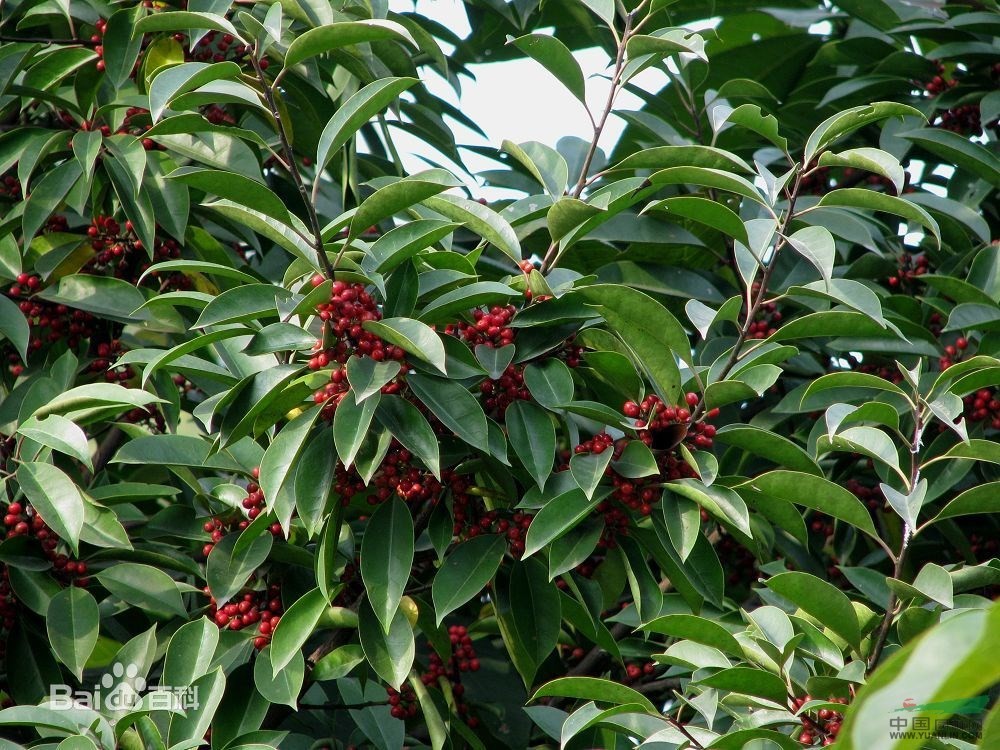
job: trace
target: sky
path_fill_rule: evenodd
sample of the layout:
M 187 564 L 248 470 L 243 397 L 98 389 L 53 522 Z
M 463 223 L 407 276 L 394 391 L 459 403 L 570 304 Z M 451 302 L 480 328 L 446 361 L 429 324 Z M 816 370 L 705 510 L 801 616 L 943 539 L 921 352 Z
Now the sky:
M 428 74 L 424 82 L 431 92 L 458 107 L 487 133 L 486 139 L 454 122 L 457 141 L 461 144 L 490 145 L 499 149 L 504 138 L 517 143 L 536 140 L 552 147 L 564 135 L 574 135 L 590 140 L 594 131 L 581 104 L 538 63 L 526 57 L 517 60 L 469 66 L 476 79 L 462 78 L 462 95 L 460 103 L 449 83 L 435 74 Z M 389 7 L 395 12 L 414 11 L 443 24 L 460 36 L 467 36 L 469 28 L 461 0 L 416 0 L 390 0 Z M 604 105 L 608 90 L 607 75 L 611 61 L 603 50 L 593 48 L 574 52 L 587 80 L 588 103 L 595 112 Z M 423 155 L 441 163 L 442 156 L 405 132 L 394 129 L 394 141 L 408 172 L 428 168 L 417 156 Z M 605 127 L 600 144 L 606 152 L 619 138 L 625 126 L 623 119 L 612 116 Z M 665 75 L 650 68 L 633 80 L 637 85 L 655 90 L 663 86 Z M 466 163 L 472 171 L 499 168 L 497 163 L 466 150 Z M 640 109 L 641 99 L 627 92 L 622 92 L 617 99 L 616 109 Z M 500 196 L 485 190 L 485 198 Z

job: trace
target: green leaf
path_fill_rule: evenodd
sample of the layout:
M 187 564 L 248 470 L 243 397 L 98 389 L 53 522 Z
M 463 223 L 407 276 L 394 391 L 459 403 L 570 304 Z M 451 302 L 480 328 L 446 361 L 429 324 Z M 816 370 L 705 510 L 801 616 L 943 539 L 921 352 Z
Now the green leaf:
M 290 226 L 292 222 L 288 211 L 281 199 L 270 189 L 258 181 L 234 172 L 196 167 L 181 167 L 167 175 L 167 179 L 174 180 L 212 195 L 240 203 L 251 209 Z
M 485 534 L 470 539 L 456 546 L 445 559 L 433 580 L 431 593 L 436 616 L 436 624 L 440 625 L 446 616 L 481 592 L 492 579 L 498 569 L 506 548 L 506 542 L 504 536 Z
M 662 516 L 670 544 L 676 552 L 682 562 L 686 561 L 701 536 L 701 510 L 699 505 L 683 496 L 674 497 L 669 493 L 665 493 L 661 501 Z
M 73 422 L 59 415 L 51 415 L 41 420 L 31 417 L 20 425 L 17 431 L 26 437 L 40 444 L 58 451 L 75 458 L 93 471 L 87 436 L 80 427 Z
M 239 76 L 241 71 L 237 63 L 227 61 L 218 63 L 188 62 L 162 69 L 151 82 L 149 90 L 149 101 L 150 117 L 154 123 L 159 120 L 171 100 L 184 93 L 195 90 L 208 83 L 222 79 L 233 79 Z
M 855 527 L 874 538 L 880 538 L 867 509 L 856 496 L 842 487 L 824 478 L 800 472 L 781 470 L 776 470 L 761 475 L 738 486 L 740 489 L 778 498 L 799 505 L 808 507 L 839 519 Z M 759 501 L 766 502 L 766 496 Z
M 363 649 L 360 645 L 352 644 L 353 645 L 342 646 L 329 653 L 317 662 L 311 673 L 311 678 L 316 681 L 335 680 L 344 677 L 356 666 L 364 661 L 365 657 Z
M 783 706 L 787 701 L 788 689 L 783 680 L 776 675 L 752 667 L 734 667 L 727 669 L 723 669 L 697 681 L 699 685 L 740 694 L 758 697 Z
M 414 394 L 441 422 L 444 426 L 451 430 L 466 443 L 484 452 L 489 454 L 488 428 L 485 414 L 479 403 L 468 390 L 454 381 L 427 375 L 410 374 L 407 378 L 407 383 Z
M 424 308 L 419 317 L 426 322 L 435 322 L 453 319 L 456 314 L 481 306 L 491 306 L 497 304 L 507 304 L 513 297 L 523 297 L 522 293 L 515 291 L 504 283 L 484 281 L 465 285 L 436 297 Z
M 592 498 L 612 459 L 613 450 L 609 448 L 599 453 L 582 453 L 574 454 L 570 460 L 570 471 L 577 484 L 584 492 L 588 499 Z
M 584 77 L 581 67 L 565 44 L 553 36 L 542 34 L 530 34 L 514 39 L 508 39 L 508 44 L 512 44 L 539 63 L 561 83 L 570 93 L 586 107 L 586 89 Z
M 280 352 L 311 349 L 316 344 L 317 338 L 299 326 L 289 323 L 280 321 L 266 326 L 253 335 L 243 351 L 250 356 Z
M 763 197 L 757 188 L 748 180 L 740 176 L 716 169 L 690 166 L 680 166 L 664 169 L 656 172 L 647 179 L 649 183 L 656 186 L 669 185 L 686 185 L 691 184 L 723 190 L 745 197 L 761 205 L 765 204 Z
M 680 639 L 685 639 L 713 647 L 722 651 L 740 657 L 744 654 L 743 649 L 733 635 L 721 625 L 707 618 L 686 614 L 673 614 L 657 618 L 643 625 L 643 630 L 648 632 L 657 633 Z
M 189 686 L 206 673 L 215 653 L 220 638 L 218 626 L 206 617 L 202 617 L 179 627 L 170 638 L 166 651 L 161 679 L 163 685 L 180 686 Z
M 398 690 L 409 672 L 414 660 L 415 650 L 413 630 L 403 612 L 397 608 L 387 633 L 383 628 L 366 598 L 361 604 L 359 610 L 359 630 L 361 645 L 368 662 L 379 677 Z
M 549 582 L 545 566 L 536 560 L 527 560 L 515 564 L 510 572 L 509 593 L 510 617 L 513 633 L 522 649 L 526 652 L 534 665 L 541 665 L 555 647 L 560 632 L 561 618 L 560 594 L 557 588 Z M 528 684 L 532 678 L 526 678 Z
M 932 519 L 933 523 L 950 518 L 967 515 L 1000 513 L 1000 482 L 994 481 L 970 488 L 961 493 L 947 503 L 939 513 Z
M 897 136 L 911 141 L 942 159 L 983 179 L 995 187 L 1000 186 L 1000 158 L 982 145 L 971 140 L 965 136 L 939 128 L 924 128 L 924 129 L 902 133 Z
M 697 145 L 683 145 L 679 146 L 660 146 L 638 151 L 628 156 L 608 171 L 647 169 L 662 170 L 674 167 L 698 167 L 713 170 L 753 172 L 753 170 L 743 159 L 727 151 L 713 147 Z
M 353 389 L 343 395 L 334 413 L 333 428 L 333 437 L 338 456 L 346 468 L 350 467 L 368 434 L 375 411 L 380 401 L 380 395 L 377 391 L 366 398 L 358 405 L 357 396 Z
M 298 705 L 298 697 L 304 681 L 305 671 L 304 657 L 298 649 L 292 653 L 290 662 L 279 669 L 272 663 L 274 644 L 266 647 L 257 655 L 254 665 L 254 684 L 257 690 L 262 696 L 273 704 L 286 705 L 295 710 Z M 278 627 L 284 623 L 284 616 Z
M 722 442 L 771 461 L 781 467 L 822 477 L 823 472 L 807 452 L 785 437 L 752 425 L 732 424 L 718 430 L 717 439 Z
M 51 598 L 46 616 L 46 628 L 50 646 L 60 661 L 68 667 L 78 680 L 82 680 L 83 670 L 97 643 L 100 617 L 97 604 L 93 596 L 87 591 L 75 586 L 71 586 L 62 590 Z
M 161 570 L 148 565 L 127 562 L 117 564 L 100 572 L 95 576 L 112 595 L 127 603 L 148 611 L 175 615 L 186 618 L 187 612 L 176 582 Z
M 574 488 L 551 499 L 538 511 L 528 529 L 525 540 L 524 558 L 528 557 L 569 532 L 594 511 L 597 502 L 590 499 L 582 489 Z
M 1000 607 L 994 606 L 988 609 L 976 609 L 958 613 L 911 641 L 882 664 L 868 679 L 847 714 L 836 743 L 845 750 L 894 750 L 915 745 L 903 738 L 894 738 L 877 724 L 901 710 L 903 698 L 912 698 L 916 706 L 905 715 L 912 721 L 923 716 L 929 723 L 955 712 L 979 713 L 986 709 L 988 699 L 984 694 L 1000 677 L 1000 666 L 991 656 L 1000 646 Z
M 546 216 L 547 225 L 553 241 L 558 242 L 579 226 L 589 219 L 603 212 L 605 210 L 569 196 L 565 196 L 558 199 L 548 210 Z
M 800 572 L 784 572 L 770 578 L 764 583 L 768 588 L 791 602 L 855 647 L 859 647 L 861 635 L 857 615 L 851 602 L 844 593 L 829 583 L 812 575 Z
M 531 700 L 534 701 L 544 697 L 561 697 L 615 704 L 638 704 L 652 715 L 659 715 L 658 710 L 644 695 L 629 687 L 608 680 L 590 677 L 563 677 L 545 684 L 532 695 Z
M 567 160 L 556 150 L 536 141 L 531 141 L 518 144 L 505 140 L 500 147 L 519 161 L 544 188 L 548 194 L 557 199 L 566 192 L 569 176 Z
M 429 363 L 442 373 L 446 373 L 446 357 L 444 345 L 437 333 L 424 323 L 408 318 L 398 317 L 363 322 L 363 328 L 375 334 L 384 340 Z
M 278 673 L 302 658 L 301 650 L 316 628 L 323 614 L 329 605 L 326 595 L 318 588 L 314 588 L 299 598 L 286 610 L 273 634 L 270 646 L 270 657 L 273 677 L 277 677 Z
M 353 354 L 346 363 L 348 381 L 356 394 L 356 400 L 363 401 L 389 383 L 400 371 L 401 367 L 399 362 L 390 360 L 379 362 L 369 357 L 360 357 Z
M 213 548 L 208 557 L 206 568 L 206 581 L 218 605 L 222 606 L 244 587 L 251 574 L 268 558 L 274 540 L 270 533 L 263 533 L 256 536 L 240 551 L 235 550 L 241 535 L 233 533 L 225 535 Z
M 265 318 L 278 317 L 277 305 L 279 300 L 284 301 L 291 297 L 291 293 L 279 286 L 261 283 L 238 286 L 223 292 L 211 300 L 202 311 L 193 328 L 206 328 L 210 326 L 254 320 Z
M 14 347 L 23 362 L 27 360 L 27 349 L 31 333 L 30 328 L 25 317 L 16 304 L 6 296 L 0 296 L 0 335 L 8 340 Z
M 902 195 L 905 182 L 905 173 L 898 160 L 890 154 L 880 149 L 865 147 L 846 150 L 838 153 L 826 152 L 821 155 L 818 162 L 818 166 L 850 167 L 867 171 L 883 176 L 892 182 L 897 195 Z
M 846 207 L 891 213 L 926 227 L 940 244 L 940 230 L 937 223 L 926 210 L 907 200 L 874 191 L 857 188 L 844 188 L 831 191 L 822 197 L 816 206 Z
M 549 358 L 540 363 L 533 363 L 526 366 L 523 375 L 525 384 L 533 398 L 541 405 L 551 409 L 556 408 L 573 400 L 574 386 L 572 374 L 569 368 L 562 360 L 555 358 Z
M 264 453 L 260 465 L 260 487 L 269 506 L 273 507 L 282 488 L 294 475 L 293 468 L 304 449 L 308 440 L 313 426 L 321 410 L 317 408 L 311 408 L 294 418 L 276 435 Z
M 787 139 L 780 135 L 778 120 L 772 115 L 764 115 L 760 107 L 756 105 L 747 103 L 738 106 L 734 109 L 724 104 L 716 105 L 710 112 L 710 118 L 715 132 L 719 132 L 722 127 L 729 123 L 738 125 L 754 132 L 763 137 L 783 151 L 787 152 Z
M 668 483 L 667 489 L 695 502 L 721 521 L 734 526 L 749 537 L 753 536 L 750 525 L 749 511 L 744 501 L 734 490 L 718 485 L 706 486 L 696 479 L 680 479 Z
M 394 495 L 379 506 L 367 524 L 362 542 L 360 567 L 361 573 L 372 608 L 385 633 L 388 633 L 409 578 L 414 556 L 414 524 L 409 510 L 398 496 Z
M 676 215 L 699 223 L 722 232 L 746 245 L 750 244 L 745 225 L 738 215 L 722 203 L 696 196 L 679 196 L 651 202 L 642 210 L 643 214 L 653 211 L 664 211 L 671 215 Z
M 143 18 L 135 24 L 134 31 L 137 35 L 143 33 L 164 31 L 211 30 L 219 31 L 230 34 L 239 41 L 243 41 L 241 36 L 233 25 L 223 17 L 212 13 L 179 11 L 156 12 Z
M 691 347 L 686 333 L 674 316 L 655 300 L 639 291 L 617 285 L 595 285 L 584 288 L 581 292 L 587 300 L 598 308 L 610 328 L 619 335 L 633 354 L 634 361 L 649 377 L 658 395 L 668 404 L 677 404 L 681 396 L 680 373 L 674 357 L 691 362 Z
M 529 402 L 517 400 L 509 405 L 504 416 L 510 442 L 516 454 L 537 484 L 542 490 L 553 469 L 556 450 L 556 435 L 554 426 L 550 417 L 544 410 Z
M 816 127 L 807 140 L 804 151 L 803 163 L 807 165 L 811 163 L 814 157 L 838 139 L 872 123 L 892 117 L 907 117 L 911 116 L 926 119 L 920 111 L 909 106 L 894 102 L 876 102 L 871 104 L 854 107 L 843 111 L 829 117 Z
M 496 247 L 517 264 L 522 258 L 522 250 L 516 234 L 510 224 L 492 209 L 477 202 L 449 194 L 441 194 L 425 200 L 424 204 L 432 210 L 451 220 L 462 224 Z
M 331 159 L 341 147 L 345 145 L 363 125 L 388 106 L 404 91 L 418 83 L 418 79 L 406 77 L 385 77 L 377 80 L 363 87 L 342 104 L 323 129 L 318 141 L 316 165 L 317 169 L 325 169 Z
M 314 28 L 299 35 L 290 43 L 285 54 L 284 64 L 286 68 L 296 65 L 314 56 L 353 45 L 388 40 L 403 40 L 411 44 L 414 48 L 419 47 L 406 28 L 396 22 L 380 19 L 367 19 L 365 20 L 333 23 Z
M 396 395 L 385 395 L 381 399 L 376 412 L 376 417 L 382 425 L 386 427 L 399 442 L 419 458 L 436 477 L 440 477 L 440 464 L 438 440 L 427 420 L 414 405 Z
M 78 160 L 72 159 L 64 162 L 48 172 L 34 184 L 24 203 L 22 219 L 22 229 L 23 241 L 26 246 L 52 214 L 58 210 L 77 181 L 82 175 L 82 168 Z
M 139 8 L 123 8 L 112 13 L 108 20 L 102 39 L 105 73 L 115 89 L 120 89 L 131 74 L 142 47 L 143 39 L 142 35 L 134 34 L 135 25 L 141 18 Z
M 580 0 L 580 2 L 594 13 L 610 27 L 614 27 L 615 23 L 615 6 L 613 0 Z
M 824 280 L 830 281 L 836 257 L 835 241 L 829 230 L 824 227 L 810 226 L 800 229 L 788 237 L 788 242 L 795 251 L 815 267 L 819 272 Z
M 84 521 L 84 500 L 76 484 L 62 471 L 51 464 L 36 462 L 24 462 L 17 468 L 16 477 L 22 491 L 36 511 L 57 536 L 67 542 L 73 551 L 74 555 L 78 554 L 79 540 Z

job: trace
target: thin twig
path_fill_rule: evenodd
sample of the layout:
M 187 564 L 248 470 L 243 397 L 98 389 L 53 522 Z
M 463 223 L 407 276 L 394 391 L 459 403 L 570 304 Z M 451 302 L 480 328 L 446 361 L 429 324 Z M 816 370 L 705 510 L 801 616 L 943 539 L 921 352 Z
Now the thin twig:
M 325 252 L 321 225 L 315 207 L 298 168 L 272 89 L 268 82 L 258 59 L 256 49 L 249 57 L 262 87 L 267 105 L 275 121 L 276 129 L 287 164 L 289 173 L 298 190 L 306 209 L 310 227 L 314 236 L 313 244 L 319 260 L 326 274 L 330 279 L 334 279 L 334 268 L 327 257 Z
M 55 38 L 32 36 L 18 36 L 0 35 L 0 43 L 33 43 L 49 45 L 79 45 L 89 47 L 96 47 L 102 44 L 102 41 L 93 41 L 89 39 L 71 38 Z

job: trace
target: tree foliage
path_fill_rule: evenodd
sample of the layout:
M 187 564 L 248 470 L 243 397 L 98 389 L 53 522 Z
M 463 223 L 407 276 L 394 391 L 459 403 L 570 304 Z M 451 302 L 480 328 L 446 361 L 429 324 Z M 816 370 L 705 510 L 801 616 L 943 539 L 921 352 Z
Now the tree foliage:
M 0 550 L 0 748 L 144 748 L 548 747 L 797 748 L 997 747 L 1000 721 L 987 693 L 998 682 L 1000 498 L 1000 251 L 997 216 L 1000 15 L 995 2 L 805 1 L 465 3 L 467 38 L 417 13 L 318 0 L 109 3 L 7 2 L 0 17 L 0 333 L 5 357 L 0 412 L 4 529 Z M 454 133 L 481 126 L 423 85 L 434 74 L 461 90 L 476 63 L 528 58 L 577 98 L 593 125 L 593 138 L 467 146 Z M 428 145 L 427 169 L 407 173 L 393 140 L 401 131 Z M 596 45 L 609 54 L 605 81 L 585 77 L 576 53 Z M 494 160 L 495 168 L 470 175 L 463 161 L 470 152 Z M 628 124 L 617 144 L 603 133 L 611 116 Z M 935 739 L 892 734 L 929 722 Z M 625 90 L 644 102 L 638 110 L 615 108 Z M 643 89 L 650 68 L 667 84 Z

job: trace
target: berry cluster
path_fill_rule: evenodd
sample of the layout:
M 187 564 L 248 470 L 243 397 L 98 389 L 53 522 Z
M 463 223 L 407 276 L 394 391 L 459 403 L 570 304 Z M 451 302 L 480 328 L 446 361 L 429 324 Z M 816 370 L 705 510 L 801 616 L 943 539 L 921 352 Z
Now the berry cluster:
M 17 537 L 32 537 L 38 540 L 45 556 L 52 564 L 54 576 L 67 585 L 86 586 L 90 583 L 87 563 L 73 559 L 59 551 L 59 538 L 30 505 L 15 502 L 8 505 L 3 521 L 6 532 L 6 539 Z
M 459 336 L 467 342 L 472 347 L 483 345 L 493 348 L 499 348 L 513 343 L 515 336 L 515 330 L 508 325 L 516 313 L 516 309 L 512 304 L 504 307 L 494 306 L 488 310 L 477 309 L 472 312 L 473 323 L 461 322 L 457 324 L 446 326 L 445 333 Z
M 346 470 L 342 463 L 338 463 L 334 488 L 340 497 L 343 505 L 348 505 L 355 496 L 367 494 L 368 504 L 376 505 L 388 499 L 395 493 L 407 502 L 419 503 L 440 497 L 441 484 L 432 474 L 419 464 L 414 462 L 411 452 L 393 440 L 388 451 L 379 468 L 367 485 L 354 466 Z
M 251 50 L 245 45 L 239 43 L 231 34 L 214 31 L 210 31 L 199 40 L 190 54 L 190 58 L 194 61 L 203 62 L 244 61 Z M 265 70 L 269 67 L 268 59 L 261 59 L 260 64 L 261 68 Z M 178 42 L 183 41 L 184 36 L 177 33 L 174 37 Z
M 0 198 L 6 198 L 14 202 L 18 202 L 22 200 L 23 194 L 23 188 L 20 181 L 14 173 L 9 173 L 0 178 Z
M 688 408 L 668 406 L 658 396 L 649 395 L 640 403 L 630 401 L 625 403 L 622 410 L 625 415 L 636 420 L 635 427 L 643 431 L 640 436 L 644 443 L 654 449 L 674 447 L 683 438 L 693 449 L 709 449 L 713 445 L 716 428 L 707 422 L 720 414 L 717 408 L 709 410 L 704 417 L 707 421 L 691 422 L 692 414 Z M 699 396 L 692 391 L 684 395 L 686 404 L 692 408 L 699 403 Z M 668 476 L 668 479 L 682 478 L 679 476 Z
M 954 343 L 944 346 L 944 353 L 939 359 L 939 364 L 941 371 L 945 370 L 957 362 L 961 360 L 970 343 L 965 336 L 960 336 L 955 339 Z
M 91 362 L 88 369 L 93 374 L 103 374 L 107 382 L 124 382 L 134 377 L 134 370 L 128 365 L 112 368 L 113 362 L 124 352 L 118 339 L 113 339 L 109 342 L 103 342 L 96 345 L 96 357 Z
M 406 354 L 400 347 L 389 344 L 363 327 L 364 322 L 377 321 L 382 317 L 376 302 L 361 283 L 349 284 L 343 281 L 336 281 L 332 284 L 330 301 L 316 306 L 317 315 L 323 323 L 324 336 L 327 346 L 316 352 L 308 361 L 309 368 L 315 370 L 323 369 L 335 363 L 344 365 L 352 354 L 371 357 L 375 361 L 393 360 L 402 361 Z M 314 392 L 314 400 L 317 404 L 329 401 L 329 406 L 322 411 L 325 418 L 331 418 L 343 394 L 347 391 L 346 373 L 338 369 L 331 372 L 331 383 Z M 396 392 L 399 384 L 391 383 L 383 388 L 383 392 Z M 325 279 L 317 274 L 312 280 L 313 286 L 319 286 Z
M 6 636 L 14 627 L 18 611 L 18 601 L 10 585 L 7 565 L 0 565 L 0 661 L 6 657 Z
M 445 477 L 453 499 L 453 535 L 458 538 L 470 538 L 485 534 L 503 534 L 507 540 L 509 552 L 514 558 L 519 559 L 525 550 L 524 540 L 534 516 L 523 511 L 495 510 L 486 510 L 480 498 L 470 493 L 471 483 L 467 477 L 450 472 Z
M 466 627 L 461 625 L 452 625 L 448 630 L 452 651 L 446 663 L 435 651 L 431 651 L 428 661 L 428 669 L 419 677 L 425 686 L 431 686 L 443 679 L 451 683 L 451 692 L 454 697 L 458 715 L 464 719 L 469 726 L 475 728 L 478 724 L 478 718 L 469 715 L 469 707 L 462 699 L 464 695 L 464 686 L 461 682 L 461 674 L 467 672 L 477 672 L 480 667 L 480 662 Z
M 827 708 L 817 710 L 804 713 L 799 717 L 803 728 L 798 738 L 800 743 L 805 746 L 829 746 L 834 745 L 843 721 L 843 712 Z M 803 697 L 794 698 L 791 702 L 792 711 L 797 711 L 812 699 L 807 695 Z M 829 697 L 827 702 L 846 705 L 850 702 L 844 698 Z
M 758 562 L 754 554 L 745 548 L 730 535 L 722 530 L 722 535 L 715 547 L 727 579 L 727 583 L 732 587 L 749 588 L 758 578 Z
M 639 682 L 654 675 L 658 665 L 654 662 L 650 661 L 645 663 L 629 662 L 625 662 L 625 674 L 622 679 L 622 683 L 627 685 Z
M 936 127 L 962 135 L 979 136 L 983 134 L 980 105 L 976 103 L 971 103 L 950 108 L 939 113 L 933 124 Z
M 253 641 L 254 648 L 261 650 L 269 643 L 274 630 L 280 621 L 283 611 L 283 607 L 280 595 L 280 586 L 272 584 L 265 589 L 246 592 L 236 600 L 219 607 L 207 586 L 203 590 L 210 598 L 208 615 L 220 629 L 241 630 L 257 625 L 257 633 Z
M 418 711 L 418 705 L 416 695 L 412 687 L 408 684 L 404 683 L 399 691 L 387 685 L 386 690 L 390 707 L 390 713 L 392 717 L 400 720 L 404 720 L 415 717 Z
M 138 238 L 130 221 L 126 221 L 123 226 L 111 216 L 97 215 L 86 230 L 95 254 L 82 269 L 82 273 L 108 274 L 135 284 L 140 275 L 152 265 L 145 251 L 142 241 Z M 154 263 L 180 258 L 180 244 L 172 238 L 155 235 L 152 253 Z M 171 274 L 158 285 L 160 292 L 168 288 L 185 289 L 191 287 L 188 278 L 182 274 Z M 154 280 L 160 275 L 154 271 L 149 277 Z
M 846 480 L 844 487 L 862 501 L 870 511 L 877 511 L 883 508 L 885 503 L 884 495 L 878 486 L 868 486 L 853 478 Z
M 887 281 L 888 285 L 891 289 L 905 292 L 911 290 L 916 278 L 930 273 L 930 262 L 926 254 L 915 255 L 905 252 L 900 255 L 898 270 L 895 275 L 889 277 Z
M 1000 389 L 994 388 L 979 389 L 976 393 L 967 395 L 964 399 L 964 411 L 966 419 L 973 422 L 981 422 L 995 430 L 1000 430 Z
M 530 394 L 523 380 L 524 365 L 510 364 L 497 380 L 487 379 L 480 384 L 480 389 L 484 397 L 483 403 L 485 411 L 502 416 L 510 404 L 517 400 L 530 400 Z

